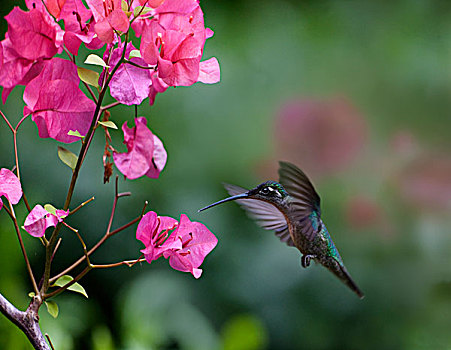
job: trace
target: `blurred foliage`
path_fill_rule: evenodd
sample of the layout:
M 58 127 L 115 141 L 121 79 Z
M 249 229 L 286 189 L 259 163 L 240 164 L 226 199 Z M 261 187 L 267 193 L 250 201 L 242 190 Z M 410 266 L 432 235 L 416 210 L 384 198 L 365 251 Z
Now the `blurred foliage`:
M 233 1 L 203 0 L 202 4 L 208 24 L 216 33 L 207 43 L 205 57 L 218 56 L 222 71 L 221 84 L 172 89 L 157 97 L 155 107 L 141 106 L 138 114 L 147 116 L 150 128 L 164 141 L 169 156 L 167 166 L 159 180 L 120 181 L 121 191 L 132 191 L 133 197 L 121 199 L 113 227 L 118 227 L 138 215 L 145 199 L 150 201 L 149 208 L 163 215 L 178 217 L 181 211 L 204 223 L 219 237 L 219 244 L 203 264 L 204 273 L 200 279 L 172 270 L 165 261 L 108 271 L 92 271 L 82 282 L 90 299 L 68 292 L 55 299 L 61 312 L 56 321 L 41 309 L 42 330 L 49 333 L 57 349 L 410 349 L 449 349 L 451 345 L 451 241 L 449 205 L 430 208 L 431 195 L 425 200 L 429 184 L 450 194 L 448 177 L 418 174 L 404 186 L 404 179 L 421 159 L 429 160 L 440 154 L 441 162 L 450 162 L 451 58 L 451 3 L 447 1 L 408 0 L 398 1 Z M 367 126 L 366 141 L 357 158 L 340 171 L 312 178 L 322 199 L 323 217 L 351 274 L 367 295 L 361 302 L 332 275 L 317 265 L 304 270 L 299 265 L 299 252 L 278 242 L 277 238 L 257 227 L 234 203 L 197 214 L 197 209 L 227 195 L 220 185 L 223 181 L 251 187 L 265 180 L 274 168 L 279 140 L 274 131 L 276 115 L 287 101 L 298 99 L 326 100 L 342 96 L 360 113 Z M 63 203 L 71 171 L 57 159 L 57 142 L 38 139 L 36 126 L 27 121 L 19 133 L 19 148 L 25 189 L 31 204 L 51 202 L 57 208 Z M 100 134 L 95 137 L 72 202 L 74 206 L 95 194 L 96 200 L 72 218 L 70 224 L 80 229 L 89 246 L 98 240 L 106 228 L 113 197 L 113 184 L 103 185 L 101 157 L 104 139 Z M 1 292 L 20 308 L 25 309 L 30 288 L 18 244 L 5 212 L 0 212 Z M 138 257 L 141 247 L 132 228 L 109 240 L 93 257 L 94 263 L 106 263 Z M 59 272 L 83 252 L 75 236 L 66 229 L 53 272 Z M 0 348 L 30 349 L 25 337 L 2 316 L 0 320 Z M 13 167 L 12 138 L 4 124 L 0 128 L 0 166 Z M 20 88 L 15 90 L 2 110 L 13 120 L 18 121 L 23 107 Z M 37 239 L 24 238 L 37 274 L 41 272 L 44 251 Z M 121 107 L 112 110 L 112 119 L 119 125 L 133 117 L 133 108 Z M 2 1 L 2 16 L 9 12 L 17 2 Z M 115 147 L 121 148 L 121 132 L 113 134 Z M 21 203 L 15 211 L 23 219 L 25 210 Z M 419 197 L 408 188 L 425 188 Z M 298 153 L 308 153 L 316 150 L 301 148 Z M 7 24 L 2 20 L 0 29 L 5 33 Z M 76 144 L 67 147 L 76 153 Z

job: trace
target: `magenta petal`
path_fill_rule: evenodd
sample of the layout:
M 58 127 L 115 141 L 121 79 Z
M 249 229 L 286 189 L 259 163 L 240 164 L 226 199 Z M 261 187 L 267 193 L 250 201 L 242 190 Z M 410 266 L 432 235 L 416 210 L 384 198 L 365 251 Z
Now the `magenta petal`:
M 220 69 L 219 64 L 216 58 L 213 57 L 205 61 L 200 62 L 199 71 L 198 81 L 203 83 L 210 84 L 216 83 L 220 81 Z
M 38 75 L 42 66 L 41 60 L 35 61 L 28 60 L 19 56 L 12 46 L 11 41 L 7 38 L 1 42 L 3 54 L 3 63 L 0 72 L 0 85 L 10 90 L 19 84 L 25 84 Z
M 146 126 L 147 121 L 143 116 L 135 119 L 136 126 L 133 128 L 127 128 L 127 122 L 123 124 L 122 128 L 124 133 L 124 143 L 126 143 L 128 149 L 127 153 L 114 153 L 113 158 L 116 165 L 120 172 L 130 179 L 135 179 L 142 176 L 147 173 L 152 165 L 152 160 L 154 149 L 154 141 L 152 132 Z
M 194 277 L 199 278 L 202 271 L 199 268 L 207 254 L 208 255 L 214 248 L 219 240 L 202 224 L 197 222 L 191 222 L 185 214 L 182 214 L 177 231 L 174 234 L 181 239 L 183 245 L 183 249 L 169 251 L 165 253 L 165 257 L 169 257 L 170 266 L 177 270 L 192 273 Z
M 136 239 L 140 240 L 146 247 L 150 244 L 151 240 L 152 234 L 155 230 L 155 229 L 158 224 L 157 214 L 155 212 L 151 211 L 151 212 L 146 213 L 141 219 L 138 225 L 136 233 Z
M 140 68 L 129 64 L 122 64 L 110 81 L 110 88 L 111 96 L 115 98 L 120 103 L 128 105 L 139 105 L 144 99 L 148 97 L 151 83 L 151 76 L 149 70 Z M 141 58 L 132 58 L 131 61 L 140 65 L 147 65 Z
M 113 42 L 114 38 L 114 34 L 113 29 L 110 24 L 106 19 L 103 20 L 98 22 L 94 25 L 94 29 L 99 38 L 102 42 L 109 43 Z
M 24 58 L 31 60 L 35 60 L 41 58 L 52 58 L 57 52 L 57 35 L 56 28 L 51 22 L 50 17 L 37 9 L 33 9 L 29 12 L 25 12 L 16 6 L 5 18 L 8 23 L 8 36 L 15 50 Z
M 154 136 L 154 144 L 153 163 L 150 168 L 148 172 L 145 175 L 151 178 L 158 178 L 166 163 L 167 159 L 167 153 L 161 140 L 155 135 Z
M 111 27 L 118 31 L 125 32 L 128 30 L 129 26 L 129 20 L 126 14 L 119 8 L 111 12 L 107 18 L 109 23 L 110 23 Z
M 46 229 L 51 226 L 56 226 L 59 221 L 55 215 L 51 214 L 44 209 L 41 205 L 36 205 L 28 215 L 25 221 L 24 225 L 24 229 L 31 235 L 35 237 L 40 237 L 44 236 Z
M 24 101 L 30 109 L 33 109 L 39 97 L 40 91 L 43 85 L 49 81 L 60 79 L 72 81 L 78 84 L 79 79 L 76 65 L 70 61 L 59 58 L 54 58 L 51 60 L 45 62 L 44 67 L 39 75 L 27 84 L 23 97 Z
M 32 116 L 33 121 L 35 121 L 38 127 L 40 137 L 49 137 L 61 142 L 70 143 L 80 140 L 76 137 L 67 135 L 70 130 L 76 130 L 82 135 L 86 135 L 92 120 L 95 108 L 95 103 L 84 95 L 83 93 L 74 82 L 66 80 L 54 80 L 46 83 L 41 87 L 41 91 Z
M 156 10 L 157 13 L 181 13 L 188 14 L 194 11 L 199 5 L 197 1 L 193 0 L 176 0 L 178 1 L 165 0 Z
M 162 245 L 157 245 L 160 233 L 166 231 L 171 230 L 176 227 L 177 223 L 176 219 L 164 216 L 159 218 L 155 212 L 147 212 L 139 222 L 136 234 L 136 238 L 142 242 L 146 247 L 141 251 L 145 256 L 146 260 L 150 263 L 154 260 L 158 259 L 167 249 L 181 249 L 181 241 L 175 237 L 169 237 Z
M 65 21 L 65 25 L 67 25 L 67 22 L 78 22 L 77 16 L 79 16 L 82 24 L 86 23 L 90 19 L 92 15 L 92 11 L 86 8 L 81 0 L 63 0 L 63 5 L 58 19 L 62 19 Z M 67 26 L 65 29 L 67 30 Z
M 40 137 L 50 137 L 55 139 L 55 140 L 68 143 L 78 141 L 78 137 L 66 135 L 71 130 L 76 130 L 82 135 L 86 134 L 91 123 L 95 108 L 95 103 L 83 94 L 83 92 L 78 88 L 79 80 L 76 67 L 72 62 L 59 58 L 54 58 L 46 63 L 45 67 L 41 73 L 27 85 L 24 94 L 24 100 L 27 104 L 28 109 L 32 111 L 32 119 L 37 125 Z
M 0 197 L 4 196 L 8 199 L 11 204 L 17 204 L 22 196 L 22 190 L 20 182 L 16 175 L 8 169 L 2 168 L 0 171 Z

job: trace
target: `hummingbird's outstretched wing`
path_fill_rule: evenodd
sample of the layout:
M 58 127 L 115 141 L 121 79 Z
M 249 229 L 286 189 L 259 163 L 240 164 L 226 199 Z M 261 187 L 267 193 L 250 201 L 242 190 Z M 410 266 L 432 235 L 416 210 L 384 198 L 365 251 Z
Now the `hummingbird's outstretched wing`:
M 297 218 L 302 225 L 302 232 L 310 241 L 314 238 L 316 233 L 321 230 L 321 222 L 320 217 L 321 213 L 320 204 L 320 198 L 307 176 L 296 166 L 290 163 L 281 161 L 279 171 L 279 181 L 291 197 L 292 206 Z
M 285 217 L 276 207 L 269 203 L 260 200 L 250 199 L 239 199 L 235 201 L 246 211 L 246 213 L 263 228 L 269 230 L 276 230 L 276 236 L 280 238 L 280 240 L 290 246 L 295 246 L 290 235 Z M 234 185 L 223 183 L 225 188 L 232 197 L 249 191 L 247 189 Z

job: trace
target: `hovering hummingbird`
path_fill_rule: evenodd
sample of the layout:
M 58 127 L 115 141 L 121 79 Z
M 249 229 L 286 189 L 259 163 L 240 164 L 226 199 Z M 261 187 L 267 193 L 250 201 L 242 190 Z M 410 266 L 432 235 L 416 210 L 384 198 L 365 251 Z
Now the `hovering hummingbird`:
M 274 230 L 277 237 L 289 246 L 294 246 L 303 254 L 301 258 L 301 265 L 305 268 L 309 267 L 311 259 L 320 263 L 332 272 L 360 297 L 365 296 L 353 280 L 344 265 L 341 257 L 331 238 L 329 233 L 321 218 L 320 198 L 307 176 L 296 166 L 287 162 L 279 162 L 279 183 L 274 181 L 267 181 L 250 190 L 230 184 L 223 184 L 231 196 L 200 209 L 199 212 L 228 201 L 237 201 L 249 215 L 263 228 L 269 230 Z

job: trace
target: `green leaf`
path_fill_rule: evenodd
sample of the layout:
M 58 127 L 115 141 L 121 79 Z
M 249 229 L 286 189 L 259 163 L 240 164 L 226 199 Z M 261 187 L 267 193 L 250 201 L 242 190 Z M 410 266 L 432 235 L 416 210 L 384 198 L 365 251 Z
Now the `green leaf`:
M 136 17 L 139 15 L 137 14 L 144 15 L 148 13 L 153 10 L 149 7 L 145 7 L 141 12 L 142 6 L 137 6 L 134 10 L 134 16 Z
M 69 275 L 64 275 L 59 278 L 55 282 L 52 286 L 55 286 L 62 287 L 73 280 L 73 279 L 74 278 Z M 87 298 L 88 298 L 88 296 L 85 290 L 80 284 L 76 282 L 74 284 L 67 288 L 68 290 L 79 293 L 83 295 Z
M 130 60 L 132 58 L 138 57 L 141 58 L 141 54 L 139 50 L 132 50 L 129 55 Z
M 49 204 L 45 204 L 44 207 L 45 210 L 51 214 L 52 214 L 56 216 L 56 210 L 57 210 L 53 205 Z
M 102 66 L 102 67 L 109 68 L 109 67 L 102 58 L 97 55 L 93 54 L 89 54 L 84 63 L 87 64 Z
M 129 8 L 127 2 L 128 1 L 122 0 L 121 3 L 122 12 L 123 10 L 124 12 L 129 10 Z
M 80 134 L 77 130 L 73 131 L 75 130 L 69 130 L 69 132 L 67 134 L 71 136 L 75 136 L 80 138 L 83 139 L 84 137 L 84 136 Z
M 30 292 L 29 294 L 28 292 L 28 296 L 31 298 L 32 298 L 36 295 L 35 294 L 34 292 Z
M 114 122 L 110 121 L 98 121 L 99 124 L 106 127 L 114 129 L 118 129 L 118 128 Z
M 52 317 L 57 318 L 59 311 L 58 305 L 53 301 L 45 301 L 45 304 L 47 308 L 47 310 Z
M 77 67 L 77 70 L 79 78 L 84 82 L 96 88 L 99 88 L 98 82 L 99 78 L 99 73 L 82 67 Z
M 60 158 L 62 162 L 68 166 L 73 170 L 75 169 L 76 164 L 78 160 L 78 158 L 75 154 L 68 150 L 60 146 L 58 146 L 58 157 Z

